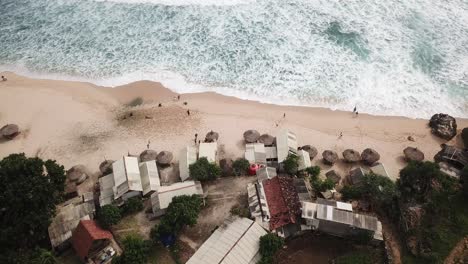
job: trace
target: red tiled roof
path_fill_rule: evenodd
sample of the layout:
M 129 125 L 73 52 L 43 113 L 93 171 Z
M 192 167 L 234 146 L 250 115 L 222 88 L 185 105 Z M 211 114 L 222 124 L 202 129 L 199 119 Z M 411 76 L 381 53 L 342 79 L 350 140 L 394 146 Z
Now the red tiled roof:
M 278 176 L 271 179 L 262 181 L 269 210 L 271 217 L 269 222 L 270 224 L 270 230 L 276 229 L 291 223 L 296 223 L 297 219 L 296 217 L 300 212 L 300 204 L 298 195 L 293 184 L 292 178 Z
M 78 256 L 83 260 L 87 257 L 89 251 L 92 245 L 95 240 L 108 239 L 112 239 L 112 234 L 108 231 L 104 230 L 97 225 L 95 221 L 91 220 L 81 220 L 79 224 L 73 233 L 72 238 L 72 244 Z

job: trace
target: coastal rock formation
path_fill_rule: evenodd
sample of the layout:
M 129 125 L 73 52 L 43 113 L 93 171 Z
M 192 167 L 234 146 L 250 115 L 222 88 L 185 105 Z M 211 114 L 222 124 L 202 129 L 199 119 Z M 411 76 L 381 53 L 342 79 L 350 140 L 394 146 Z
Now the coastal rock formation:
M 272 136 L 268 134 L 264 134 L 262 135 L 258 138 L 258 142 L 261 143 L 262 143 L 266 146 L 270 146 L 275 144 L 275 137 Z
M 311 160 L 315 157 L 317 156 L 318 152 L 316 148 L 310 145 L 305 145 L 300 148 L 301 149 L 308 152 Z
M 104 175 L 112 174 L 113 170 L 112 164 L 116 161 L 112 160 L 105 160 L 99 165 L 99 169 L 103 176 Z
M 163 165 L 170 165 L 171 162 L 173 158 L 173 154 L 171 152 L 167 151 L 163 151 L 158 154 L 156 159 L 158 164 Z
M 74 182 L 78 185 L 84 182 L 88 177 L 88 175 L 86 167 L 83 165 L 76 165 L 67 171 L 67 177 L 69 181 Z
M 346 149 L 342 154 L 344 158 L 345 161 L 349 163 L 352 163 L 360 161 L 361 157 L 358 151 L 351 149 Z
M 366 148 L 361 154 L 361 158 L 364 163 L 370 166 L 379 160 L 380 160 L 380 155 L 378 152 L 371 148 Z
M 338 159 L 338 154 L 335 152 L 331 150 L 326 150 L 322 153 L 323 161 L 324 163 L 328 165 L 333 165 Z
M 451 139 L 456 135 L 457 131 L 457 124 L 455 118 L 449 115 L 440 113 L 441 114 L 436 114 L 432 116 L 429 122 L 429 126 L 431 127 L 431 132 L 435 135 L 447 140 Z
M 468 148 L 468 127 L 467 127 L 463 129 L 461 135 L 462 140 L 464 144 L 464 146 L 467 150 Z
M 140 155 L 140 161 L 143 162 L 154 160 L 156 160 L 158 154 L 155 150 L 147 149 L 148 150 L 144 150 Z
M 232 176 L 233 174 L 233 170 L 232 166 L 233 162 L 232 159 L 221 159 L 219 162 L 222 171 L 222 175 L 225 176 Z
M 1 136 L 6 139 L 11 140 L 15 138 L 16 136 L 20 134 L 19 128 L 18 125 L 14 124 L 7 124 L 0 129 L 0 136 Z
M 250 143 L 256 143 L 260 136 L 260 133 L 258 131 L 254 130 L 246 130 L 243 135 L 245 142 Z
M 418 149 L 413 147 L 406 147 L 403 152 L 405 156 L 406 160 L 411 161 L 423 161 L 424 159 L 424 153 Z
M 205 142 L 209 142 L 208 143 L 217 141 L 219 137 L 219 134 L 217 132 L 211 131 L 207 133 L 205 138 Z
M 341 177 L 335 170 L 331 170 L 329 171 L 325 174 L 326 178 L 331 180 L 336 184 L 340 183 Z

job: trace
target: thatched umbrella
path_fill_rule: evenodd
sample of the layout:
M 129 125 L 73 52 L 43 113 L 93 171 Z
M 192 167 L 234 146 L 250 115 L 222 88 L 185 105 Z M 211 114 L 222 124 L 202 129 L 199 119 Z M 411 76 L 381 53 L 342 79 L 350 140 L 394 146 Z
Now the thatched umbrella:
M 140 155 L 140 161 L 143 162 L 149 161 L 156 160 L 158 154 L 155 150 L 147 149 L 148 150 L 144 150 Z
M 272 145 L 275 143 L 275 137 L 272 136 L 268 134 L 264 134 L 262 135 L 258 138 L 258 142 L 262 143 L 267 146 Z
M 248 143 L 254 143 L 259 139 L 260 135 L 260 133 L 258 131 L 254 130 L 248 130 L 243 133 L 244 140 Z
M 331 150 L 326 150 L 322 153 L 323 161 L 324 163 L 329 165 L 333 165 L 338 159 L 338 154 L 335 152 Z
M 0 134 L 2 137 L 10 140 L 14 138 L 18 135 L 20 134 L 19 128 L 18 125 L 14 124 L 7 124 L 0 129 Z
M 88 177 L 87 171 L 85 166 L 83 165 L 76 165 L 67 171 L 67 177 L 70 181 L 75 182 L 77 183 L 75 184 L 80 184 L 85 181 Z
M 376 162 L 380 159 L 380 154 L 376 151 L 375 150 L 370 148 L 366 148 L 361 154 L 361 158 L 365 164 L 370 165 L 374 164 Z
M 361 160 L 361 157 L 358 151 L 351 149 L 346 149 L 342 154 L 346 162 L 352 163 L 357 162 Z
M 99 169 L 103 176 L 104 175 L 112 174 L 113 170 L 112 164 L 116 161 L 112 160 L 105 160 L 99 165 Z
M 171 152 L 167 151 L 161 151 L 157 156 L 157 162 L 162 165 L 169 165 L 171 162 L 173 158 L 173 154 Z
M 404 149 L 403 154 L 404 152 L 405 158 L 409 161 L 423 161 L 424 159 L 424 153 L 418 149 L 416 148 L 410 147 L 408 147 Z
M 219 134 L 217 132 L 211 131 L 207 133 L 205 138 L 205 142 L 214 142 L 218 140 L 219 136 Z
M 311 160 L 316 156 L 317 156 L 318 152 L 316 148 L 310 145 L 305 145 L 300 148 L 301 149 L 308 152 Z

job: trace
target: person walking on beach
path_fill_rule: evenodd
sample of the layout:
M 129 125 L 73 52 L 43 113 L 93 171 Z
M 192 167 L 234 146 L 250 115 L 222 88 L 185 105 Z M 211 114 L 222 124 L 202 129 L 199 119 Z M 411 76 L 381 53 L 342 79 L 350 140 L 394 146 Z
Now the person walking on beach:
M 359 112 L 357 110 L 356 113 L 356 118 L 358 116 Z
M 147 145 L 147 149 L 151 148 L 150 147 L 150 140 L 148 140 Z
M 341 132 L 340 131 L 339 139 L 341 139 L 343 137 L 343 133 Z
M 158 107 L 162 107 L 162 103 L 160 103 L 159 102 Z
M 180 99 L 180 95 L 178 95 L 177 98 L 178 102 Z
M 5 76 L 1 76 L 2 81 L 7 81 L 7 78 Z
M 286 113 L 284 113 L 283 116 L 284 119 L 286 117 Z
M 190 110 L 187 110 L 187 115 L 190 116 Z
M 198 135 L 196 132 L 195 135 L 194 142 L 196 146 L 197 143 L 197 139 Z
M 355 113 L 357 109 L 356 105 L 353 110 L 353 113 Z

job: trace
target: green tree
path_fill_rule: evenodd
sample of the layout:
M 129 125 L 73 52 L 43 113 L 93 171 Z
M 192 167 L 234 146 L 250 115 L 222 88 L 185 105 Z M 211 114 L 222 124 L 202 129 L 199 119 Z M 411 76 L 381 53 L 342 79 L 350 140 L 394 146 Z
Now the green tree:
M 11 154 L 0 161 L 0 247 L 4 253 L 11 248 L 17 251 L 21 248 L 32 248 L 38 245 L 46 245 L 48 238 L 48 227 L 55 214 L 55 208 L 58 203 L 62 201 L 64 189 L 65 175 L 64 167 L 51 160 L 44 161 L 39 158 L 28 158 L 23 154 Z
M 194 163 L 189 166 L 190 176 L 195 180 L 202 181 L 206 181 L 213 180 L 217 178 L 221 175 L 221 169 L 217 164 L 209 162 L 206 157 L 203 157 L 199 159 Z
M 111 205 L 106 205 L 101 208 L 98 212 L 97 216 L 98 222 L 102 228 L 108 229 L 113 225 L 117 224 L 121 219 L 121 212 L 119 208 L 117 206 L 110 204 Z
M 262 258 L 259 263 L 265 264 L 272 263 L 273 261 L 273 257 L 276 253 L 277 251 L 283 247 L 284 243 L 284 239 L 273 233 L 269 233 L 260 237 L 260 248 L 259 250 L 262 257 Z
M 311 166 L 313 167 L 309 167 L 304 170 L 307 172 L 307 173 L 312 179 L 316 178 L 320 175 L 321 169 L 319 166 Z
M 312 178 L 310 182 L 315 191 L 320 192 L 324 192 L 328 190 L 330 190 L 334 188 L 335 184 L 331 179 L 327 179 L 323 180 L 316 178 Z
M 145 240 L 138 236 L 134 236 L 130 235 L 125 238 L 122 243 L 123 245 L 123 253 L 120 257 L 115 257 L 112 261 L 113 264 L 146 264 L 147 262 L 150 251 L 150 242 Z
M 249 161 L 244 158 L 239 158 L 233 162 L 233 170 L 235 175 L 238 176 L 244 175 L 246 174 L 248 169 L 249 169 L 250 164 Z
M 53 253 L 47 250 L 41 248 L 41 249 L 36 250 L 35 255 L 31 262 L 31 263 L 36 264 L 56 264 L 57 262 Z
M 135 213 L 140 211 L 143 210 L 143 203 L 140 197 L 132 197 L 126 201 L 122 207 L 122 213 L 126 215 Z
M 468 197 L 468 166 L 465 166 L 462 171 L 461 174 L 460 181 L 461 179 L 464 195 Z
M 297 156 L 292 154 L 288 154 L 287 158 L 283 161 L 283 167 L 286 173 L 287 173 L 290 175 L 294 175 L 297 173 L 298 169 L 298 158 Z

